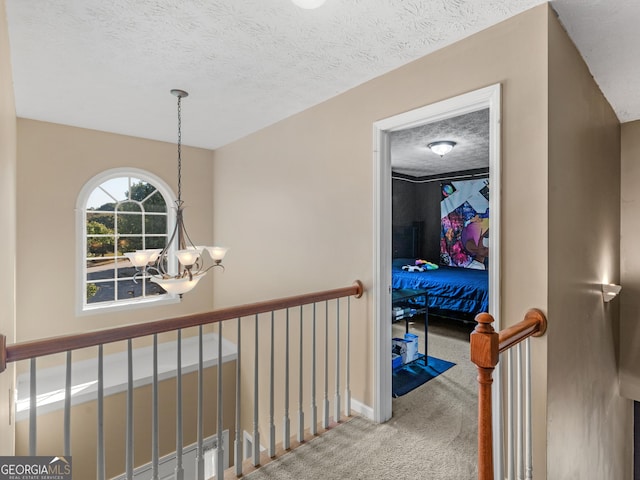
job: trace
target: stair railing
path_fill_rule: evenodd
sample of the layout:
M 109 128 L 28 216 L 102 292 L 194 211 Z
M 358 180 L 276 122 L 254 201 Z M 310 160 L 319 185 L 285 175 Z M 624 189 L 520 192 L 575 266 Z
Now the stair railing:
M 274 316 L 286 317 L 285 343 L 286 347 L 284 373 L 285 399 L 281 449 L 290 449 L 289 382 L 291 377 L 290 360 L 290 312 L 294 312 L 299 324 L 299 351 L 298 368 L 299 382 L 297 436 L 299 442 L 305 441 L 303 396 L 310 402 L 311 417 L 307 431 L 314 435 L 318 434 L 316 396 L 317 383 L 324 391 L 322 428 L 330 428 L 328 369 L 329 341 L 332 341 L 335 352 L 334 364 L 335 392 L 333 410 L 333 422 L 340 422 L 342 413 L 350 417 L 350 296 L 361 297 L 364 292 L 362 282 L 356 281 L 352 286 L 227 308 L 204 313 L 108 329 L 8 345 L 4 336 L 0 334 L 0 374 L 10 362 L 29 360 L 29 455 L 37 455 L 37 358 L 66 352 L 63 432 L 64 456 L 72 456 L 71 427 L 72 351 L 97 346 L 97 430 L 96 479 L 106 479 L 104 415 L 104 346 L 116 342 L 127 341 L 126 433 L 124 438 L 126 457 L 122 470 L 127 480 L 134 479 L 133 396 L 134 391 L 132 340 L 141 337 L 152 337 L 152 431 L 151 448 L 152 480 L 159 480 L 158 355 L 158 334 L 176 331 L 176 383 L 175 480 L 181 480 L 185 477 L 182 462 L 183 441 L 182 398 L 182 330 L 198 326 L 197 403 L 197 452 L 196 479 L 204 480 L 203 447 L 203 368 L 203 326 L 217 324 L 217 389 L 216 436 L 218 440 L 216 478 L 224 479 L 223 458 L 222 432 L 223 401 L 222 360 L 223 346 L 222 324 L 237 321 L 227 332 L 236 333 L 235 406 L 235 476 L 243 476 L 243 431 L 241 413 L 241 352 L 244 347 L 240 333 L 245 329 L 255 334 L 253 358 L 253 401 L 254 405 L 252 466 L 258 466 L 265 456 L 260 452 L 258 404 L 266 401 L 269 405 L 269 432 L 268 457 L 276 456 L 276 442 L 274 418 L 274 356 Z M 260 384 L 265 380 L 259 371 L 263 346 L 259 346 L 266 336 L 269 347 L 268 397 L 259 397 Z M 302 347 L 311 342 L 311 372 L 303 371 Z M 316 371 L 316 356 L 323 353 L 324 349 L 324 383 Z M 303 377 L 310 384 L 311 395 L 303 393 Z M 335 328 L 335 336 L 330 340 L 329 331 L 330 319 Z M 269 329 L 269 335 L 259 335 L 259 327 Z M 347 298 L 347 308 L 340 308 L 340 299 Z M 345 372 L 345 384 L 341 385 L 340 368 Z M 316 319 L 316 305 L 325 318 Z M 340 331 L 346 332 L 346 339 L 340 343 Z M 341 323 L 341 312 L 346 312 L 346 322 Z M 323 332 L 316 338 L 317 330 L 323 328 Z M 344 387 L 344 398 L 339 392 Z M 312 339 L 303 338 L 303 332 Z
M 546 332 L 547 320 L 543 312 L 537 309 L 531 309 L 525 315 L 524 319 L 518 323 L 499 332 L 493 329 L 494 318 L 489 313 L 482 313 L 476 316 L 477 324 L 470 337 L 471 359 L 478 369 L 478 480 L 494 480 L 492 416 L 492 375 L 502 353 L 508 352 L 507 371 L 507 414 L 506 439 L 507 467 L 506 478 L 512 479 L 519 478 L 532 479 L 531 424 L 531 368 L 529 338 L 542 336 Z M 518 469 L 518 478 L 514 473 Z

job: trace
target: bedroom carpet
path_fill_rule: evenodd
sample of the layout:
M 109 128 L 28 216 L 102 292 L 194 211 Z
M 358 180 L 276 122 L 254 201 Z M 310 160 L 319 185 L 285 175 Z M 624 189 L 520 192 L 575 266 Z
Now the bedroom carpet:
M 279 479 L 286 480 L 348 480 L 352 479 L 373 480 L 394 479 L 471 480 L 477 478 L 477 396 L 476 371 L 469 359 L 468 331 L 436 325 L 434 321 L 429 327 L 429 354 L 454 361 L 456 365 L 427 383 L 401 397 L 393 399 L 393 418 L 384 424 L 377 424 L 359 416 L 335 428 L 245 477 L 249 480 Z M 420 334 L 412 327 L 412 333 Z
M 430 356 L 429 355 L 427 365 L 424 364 L 424 355 L 420 354 L 419 358 L 415 361 L 404 365 L 394 370 L 392 374 L 392 396 L 395 398 L 402 396 L 431 380 L 455 365 L 454 363 Z

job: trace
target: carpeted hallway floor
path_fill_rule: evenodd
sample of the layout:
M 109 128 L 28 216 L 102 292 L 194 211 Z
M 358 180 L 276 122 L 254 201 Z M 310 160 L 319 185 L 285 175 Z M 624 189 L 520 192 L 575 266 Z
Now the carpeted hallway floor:
M 385 424 L 376 424 L 362 418 L 355 418 L 349 422 L 330 431 L 245 477 L 249 480 L 280 479 L 284 480 L 411 479 L 446 480 L 470 480 L 476 478 L 477 432 L 477 397 L 476 370 L 469 358 L 469 328 L 458 325 L 453 327 L 444 321 L 431 320 L 429 331 L 429 355 L 455 362 L 455 366 L 412 392 L 393 400 L 393 418 Z M 404 334 L 404 322 L 399 322 L 394 325 L 394 337 Z M 423 336 L 423 328 L 417 322 L 410 330 Z M 423 337 L 419 348 L 423 352 Z

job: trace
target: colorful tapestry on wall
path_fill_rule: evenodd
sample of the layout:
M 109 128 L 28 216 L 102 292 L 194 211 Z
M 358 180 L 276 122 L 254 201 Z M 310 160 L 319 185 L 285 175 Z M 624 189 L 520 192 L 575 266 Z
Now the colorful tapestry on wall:
M 489 247 L 489 178 L 447 182 L 441 183 L 442 198 L 441 206 L 440 264 L 447 266 L 480 269 L 488 269 Z

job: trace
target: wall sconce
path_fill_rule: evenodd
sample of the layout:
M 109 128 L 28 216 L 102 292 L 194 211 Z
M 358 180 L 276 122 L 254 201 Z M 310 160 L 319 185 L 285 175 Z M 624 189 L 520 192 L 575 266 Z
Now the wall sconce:
M 622 288 L 620 285 L 612 284 L 602 284 L 602 288 L 603 298 L 604 302 L 609 302 L 618 295 Z

